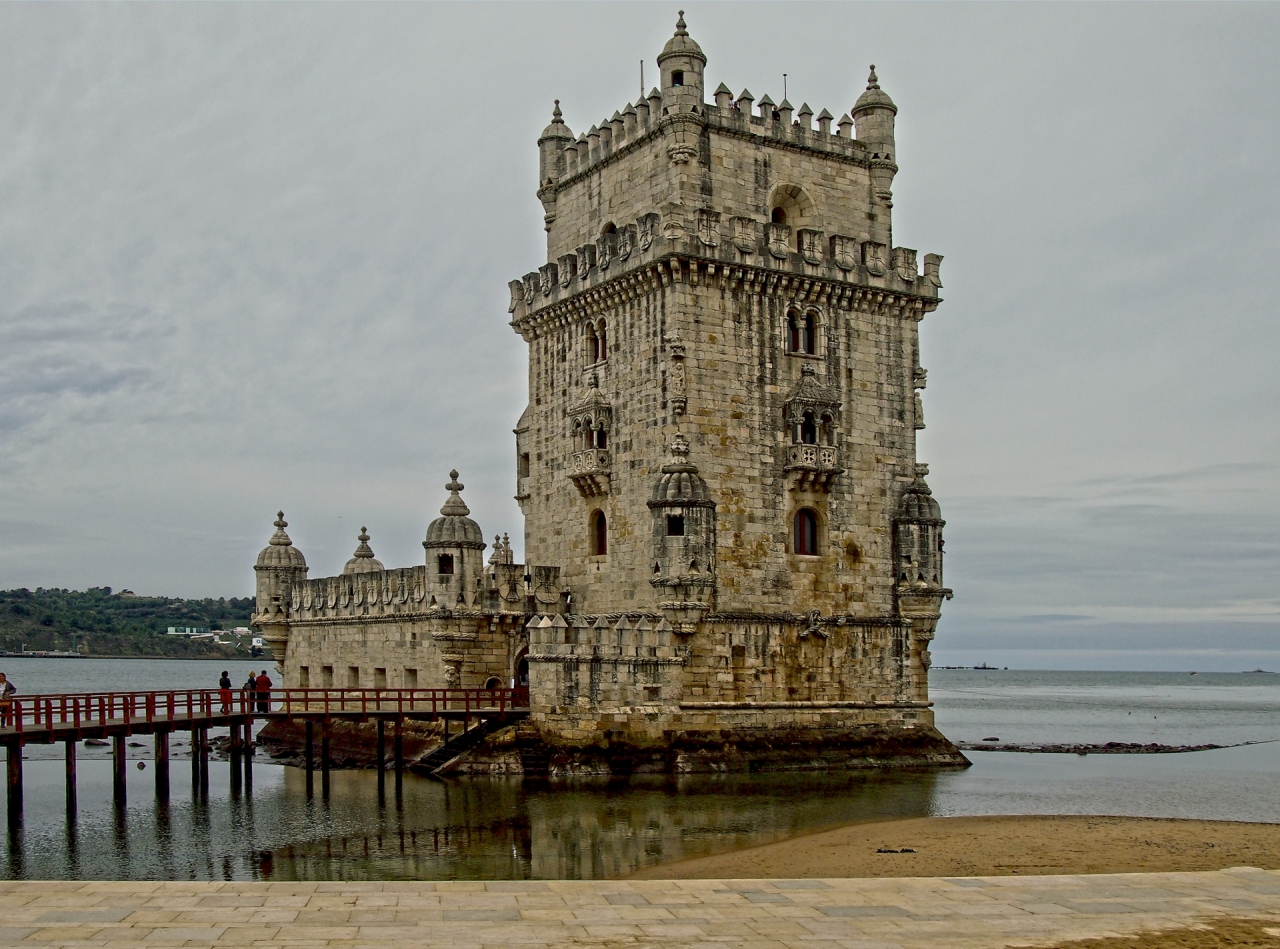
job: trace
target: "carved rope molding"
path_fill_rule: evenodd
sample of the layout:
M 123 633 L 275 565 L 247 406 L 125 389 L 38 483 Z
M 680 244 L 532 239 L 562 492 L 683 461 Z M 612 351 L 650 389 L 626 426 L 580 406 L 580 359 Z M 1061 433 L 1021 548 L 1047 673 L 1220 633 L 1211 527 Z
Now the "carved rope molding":
M 583 290 L 573 296 L 527 314 L 510 324 L 527 340 L 535 339 L 550 330 L 562 328 L 613 309 L 622 303 L 656 294 L 658 290 L 681 282 L 695 287 L 704 285 L 761 296 L 790 292 L 797 305 L 827 306 L 839 310 L 856 310 L 873 315 L 894 315 L 918 321 L 938 307 L 939 300 L 921 295 L 843 282 L 824 277 L 777 271 L 746 264 L 734 264 L 677 253 L 671 253 L 597 286 Z

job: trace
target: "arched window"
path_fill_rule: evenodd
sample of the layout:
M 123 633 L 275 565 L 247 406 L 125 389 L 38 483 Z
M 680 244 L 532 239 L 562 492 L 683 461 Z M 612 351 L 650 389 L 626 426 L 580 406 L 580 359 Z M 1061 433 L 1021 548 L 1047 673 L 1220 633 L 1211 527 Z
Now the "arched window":
M 582 422 L 582 426 L 580 447 L 585 450 L 593 447 L 593 441 L 592 420 L 589 415 Z
M 827 446 L 833 446 L 835 443 L 835 424 L 833 416 L 829 413 L 824 413 L 822 417 L 821 426 L 821 444 Z
M 786 224 L 786 212 L 784 208 L 780 207 L 774 207 L 771 213 L 771 222 L 777 224 Z
M 452 555 L 448 554 L 442 554 L 438 556 L 438 574 L 443 575 L 452 575 L 454 572 L 454 560 Z
M 805 315 L 801 342 L 803 352 L 811 355 L 816 353 L 816 328 L 814 315 L 810 313 Z
M 607 433 L 602 423 L 600 423 L 595 431 L 595 447 L 599 449 L 603 449 L 607 448 Z
M 485 681 L 484 686 L 485 689 L 500 689 L 504 687 L 502 679 L 495 676 L 491 676 Z
M 592 556 L 606 556 L 608 551 L 608 534 L 606 517 L 602 511 L 597 511 L 592 514 L 591 526 Z
M 586 334 L 586 351 L 587 361 L 589 365 L 599 362 L 601 357 L 600 341 L 595 328 L 593 324 L 588 323 L 585 330 Z
M 800 443 L 810 445 L 817 445 L 817 428 L 813 412 L 807 410 L 803 415 L 800 427 Z
M 797 512 L 794 519 L 793 538 L 793 553 L 799 555 L 816 556 L 818 552 L 818 527 L 817 516 L 813 510 L 805 508 Z
M 800 326 L 795 313 L 788 313 L 787 318 L 787 347 L 789 352 L 800 352 L 803 340 Z
M 598 342 L 597 349 L 597 362 L 602 362 L 608 359 L 607 330 L 607 326 L 604 320 L 600 320 L 596 327 L 596 337 Z

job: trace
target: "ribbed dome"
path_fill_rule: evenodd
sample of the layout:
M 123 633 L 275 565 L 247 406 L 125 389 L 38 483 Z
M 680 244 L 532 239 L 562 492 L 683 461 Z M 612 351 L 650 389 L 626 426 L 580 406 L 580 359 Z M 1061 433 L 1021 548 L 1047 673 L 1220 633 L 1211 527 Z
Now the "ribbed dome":
M 385 571 L 384 565 L 374 557 L 373 552 L 368 544 L 369 537 L 366 527 L 362 526 L 361 532 L 358 536 L 359 544 L 355 551 L 353 556 L 346 564 L 343 571 L 345 575 L 359 574 Z
M 306 561 L 300 550 L 293 546 L 290 538 L 285 530 L 287 523 L 283 518 L 283 512 L 280 511 L 274 525 L 277 528 L 267 547 L 262 550 L 257 560 L 257 567 L 306 567 Z
M 451 492 L 440 512 L 442 516 L 432 521 L 428 527 L 424 547 L 472 547 L 476 549 L 484 549 L 483 534 L 478 524 L 467 516 L 471 512 L 458 493 L 464 489 L 464 485 L 458 482 L 458 471 L 453 469 L 450 473 L 451 481 L 445 486 Z
M 873 108 L 887 108 L 896 114 L 897 109 L 891 98 L 879 86 L 874 66 L 872 64 L 867 88 L 857 101 L 853 109 L 853 115 L 856 116 L 858 112 Z
M 677 434 L 671 446 L 672 461 L 661 469 L 661 473 L 653 491 L 649 507 L 715 507 L 708 486 L 700 476 L 697 467 L 688 461 L 688 446 L 681 435 Z
M 905 492 L 900 503 L 898 521 L 929 522 L 942 523 L 940 507 L 937 501 L 932 498 L 930 489 L 923 478 L 928 472 L 928 465 L 916 465 L 916 479 Z
M 544 129 L 539 139 L 539 143 L 548 138 L 562 138 L 568 140 L 574 139 L 572 133 L 564 123 L 558 99 L 555 99 L 552 122 Z
M 683 16 L 683 11 L 679 11 L 676 31 L 657 58 L 659 66 L 665 59 L 678 55 L 686 55 L 693 56 L 699 59 L 705 64 L 708 60 L 698 44 L 688 34 Z

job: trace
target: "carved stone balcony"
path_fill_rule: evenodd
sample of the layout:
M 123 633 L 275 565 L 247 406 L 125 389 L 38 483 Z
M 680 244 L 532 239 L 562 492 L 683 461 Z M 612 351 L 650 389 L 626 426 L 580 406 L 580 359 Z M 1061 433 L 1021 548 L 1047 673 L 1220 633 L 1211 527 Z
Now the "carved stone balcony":
M 789 490 L 814 490 L 827 492 L 835 478 L 844 471 L 840 464 L 839 448 L 833 446 L 802 444 L 789 445 L 787 462 L 785 469 Z
M 611 474 L 611 453 L 606 449 L 588 449 L 572 453 L 569 476 L 584 498 L 608 494 Z

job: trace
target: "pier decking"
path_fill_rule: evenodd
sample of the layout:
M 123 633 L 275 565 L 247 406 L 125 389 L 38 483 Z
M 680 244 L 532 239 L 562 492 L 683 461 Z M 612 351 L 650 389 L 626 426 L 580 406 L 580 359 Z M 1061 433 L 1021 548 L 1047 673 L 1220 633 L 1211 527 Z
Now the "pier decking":
M 528 688 L 456 689 L 274 689 L 268 695 L 233 689 L 225 703 L 220 690 L 50 694 L 16 698 L 0 709 L 0 741 L 7 749 L 7 813 L 10 828 L 20 824 L 23 806 L 22 749 L 24 744 L 62 742 L 65 746 L 67 811 L 76 809 L 76 747 L 82 739 L 107 739 L 113 743 L 114 802 L 119 809 L 126 805 L 126 738 L 140 734 L 154 735 L 156 797 L 165 801 L 169 794 L 169 735 L 177 730 L 192 732 L 192 785 L 208 787 L 209 728 L 228 727 L 230 738 L 229 759 L 233 785 L 252 780 L 252 728 L 255 720 L 304 720 L 306 743 L 304 752 L 308 794 L 313 793 L 314 729 L 320 726 L 320 766 L 324 791 L 328 791 L 330 723 L 336 720 L 377 723 L 377 759 L 381 793 L 386 757 L 386 724 L 393 725 L 393 759 L 397 794 L 401 791 L 404 766 L 403 729 L 404 721 L 443 721 L 446 747 L 450 741 L 449 722 L 460 722 L 464 734 L 472 722 L 513 721 L 527 715 Z

